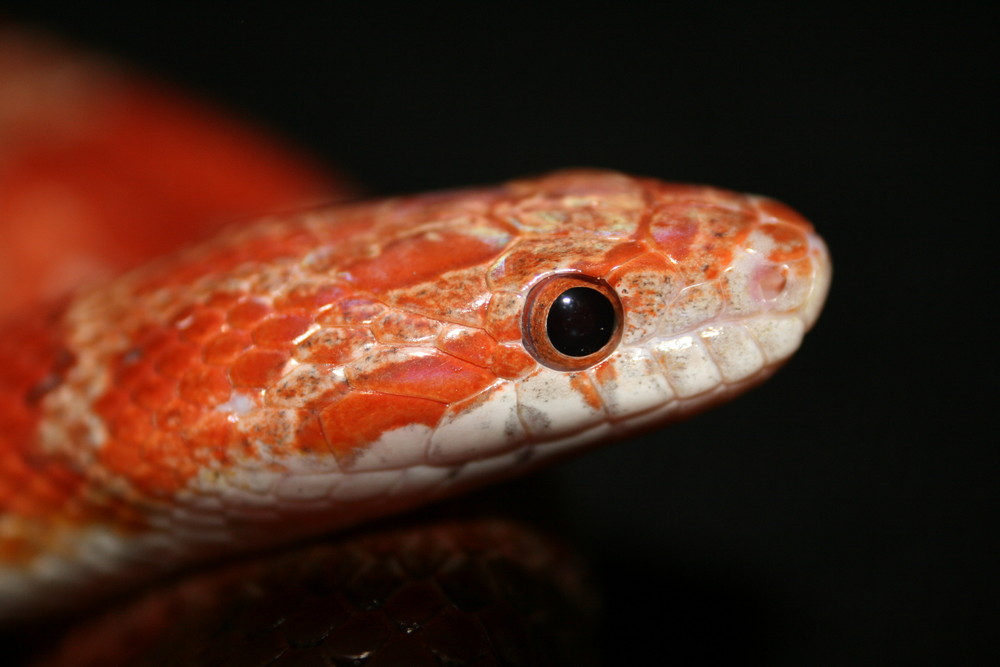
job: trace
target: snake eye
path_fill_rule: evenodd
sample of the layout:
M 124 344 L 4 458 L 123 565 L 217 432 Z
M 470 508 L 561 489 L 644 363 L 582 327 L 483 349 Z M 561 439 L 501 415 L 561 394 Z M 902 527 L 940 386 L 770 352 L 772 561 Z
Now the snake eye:
M 580 274 L 560 274 L 546 278 L 533 287 L 528 296 L 522 319 L 523 340 L 527 350 L 543 365 L 558 370 L 571 371 L 585 369 L 606 358 L 615 348 L 621 336 L 623 319 L 621 302 L 614 290 L 603 281 Z

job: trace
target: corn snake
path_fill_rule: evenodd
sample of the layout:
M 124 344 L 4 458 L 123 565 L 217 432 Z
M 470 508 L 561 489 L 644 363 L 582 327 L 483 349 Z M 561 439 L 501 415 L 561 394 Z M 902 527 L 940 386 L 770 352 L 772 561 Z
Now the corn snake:
M 129 570 L 132 564 L 180 563 L 331 530 L 538 465 L 553 456 L 690 414 L 761 380 L 792 352 L 822 305 L 829 272 L 823 244 L 799 215 L 773 201 L 700 186 L 674 185 L 607 172 L 576 170 L 480 189 L 357 204 L 266 219 L 79 294 L 58 314 L 58 327 L 12 328 L 0 346 L 18 373 L 3 386 L 31 411 L 3 416 L 6 433 L 35 433 L 2 442 L 6 473 L 39 473 L 37 484 L 6 487 L 0 552 L 12 566 L 0 572 L 0 607 L 13 616 L 32 611 L 25 600 L 84 598 L 122 579 L 97 577 L 114 562 Z M 608 338 L 589 354 L 563 354 L 544 345 L 547 308 L 571 286 L 598 291 L 620 312 Z M 298 194 L 316 195 L 312 173 Z M 571 281 L 551 296 L 550 279 Z M 46 361 L 24 363 L 26 350 Z

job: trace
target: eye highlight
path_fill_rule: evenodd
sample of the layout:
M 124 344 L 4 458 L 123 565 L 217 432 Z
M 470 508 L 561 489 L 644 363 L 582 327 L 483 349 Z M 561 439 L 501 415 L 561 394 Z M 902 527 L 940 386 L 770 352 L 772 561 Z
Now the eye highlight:
M 623 313 L 621 303 L 615 291 L 602 280 L 580 274 L 558 274 L 544 279 L 534 286 L 528 296 L 522 319 L 522 337 L 526 348 L 541 364 L 556 370 L 572 371 L 585 369 L 603 360 L 615 349 L 621 337 L 623 321 Z

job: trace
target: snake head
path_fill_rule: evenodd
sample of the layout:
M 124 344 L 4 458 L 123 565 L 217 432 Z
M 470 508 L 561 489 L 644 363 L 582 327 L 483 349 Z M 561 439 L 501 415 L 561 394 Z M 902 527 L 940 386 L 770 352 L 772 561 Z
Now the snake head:
M 713 405 L 764 379 L 794 352 L 822 309 L 831 269 L 824 244 L 801 215 L 770 199 L 697 185 L 677 185 L 605 171 L 573 170 L 483 188 L 370 202 L 260 221 L 81 293 L 53 319 L 60 371 L 31 395 L 40 423 L 25 442 L 15 443 L 56 480 L 39 492 L 58 519 L 41 529 L 35 516 L 10 517 L 42 537 L 17 553 L 28 560 L 58 552 L 61 571 L 93 573 L 141 563 L 153 569 L 317 534 L 384 515 L 536 467 L 557 457 L 676 420 Z
M 184 295 L 170 280 L 176 265 L 133 276 L 125 286 L 129 303 L 140 293 L 153 305 L 137 330 L 165 327 L 182 339 L 192 330 L 205 341 L 199 358 L 175 373 L 182 388 L 186 377 L 215 378 L 210 392 L 191 382 L 207 407 L 190 428 L 171 432 L 185 448 L 184 470 L 158 467 L 151 494 L 177 494 L 195 508 L 223 502 L 234 530 L 273 535 L 275 521 L 292 532 L 317 532 L 394 511 L 536 467 L 556 457 L 688 416 L 762 381 L 794 352 L 819 313 L 829 283 L 830 263 L 823 243 L 803 217 L 773 200 L 703 186 L 670 184 L 611 172 L 575 170 L 488 188 L 403 198 L 308 214 L 292 222 L 266 222 L 181 257 Z M 246 256 L 225 266 L 235 247 L 263 248 L 264 259 Z
M 762 380 L 792 354 L 818 315 L 828 286 L 830 267 L 824 244 L 800 215 L 773 200 L 703 186 L 671 184 L 602 171 L 574 170 L 487 188 L 409 197 L 313 212 L 240 229 L 82 295 L 64 316 L 75 364 L 44 401 L 56 418 L 42 437 L 102 485 L 129 499 L 173 508 L 178 498 L 197 507 L 217 504 L 251 527 L 262 517 L 291 522 L 316 511 L 330 518 L 308 523 L 322 529 L 413 504 L 529 468 L 560 454 L 686 416 Z

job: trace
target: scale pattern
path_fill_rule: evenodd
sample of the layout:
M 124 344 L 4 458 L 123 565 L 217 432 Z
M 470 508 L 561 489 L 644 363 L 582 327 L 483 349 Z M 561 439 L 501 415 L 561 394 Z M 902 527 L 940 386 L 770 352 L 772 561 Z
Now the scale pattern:
M 0 378 L 0 622 L 80 605 L 166 571 L 349 526 L 526 470 L 564 454 L 671 421 L 716 403 L 765 378 L 793 352 L 823 305 L 830 265 L 823 244 L 800 215 L 771 200 L 702 186 L 679 185 L 603 171 L 565 171 L 495 187 L 409 197 L 273 216 L 152 262 L 151 257 L 234 219 L 342 194 L 324 171 L 243 125 L 100 60 L 0 24 Z M 580 363 L 552 363 L 532 326 L 538 286 L 583 277 L 621 301 L 620 325 L 606 350 Z
M 73 599 L 150 571 L 335 529 L 525 470 L 566 452 L 685 416 L 761 380 L 792 353 L 820 311 L 830 268 L 822 243 L 801 216 L 772 200 L 701 186 L 671 184 L 604 171 L 575 170 L 485 188 L 386 200 L 263 220 L 124 275 L 5 328 L 0 335 L 0 610 L 19 613 L 39 599 L 38 590 L 75 591 Z M 570 373 L 548 368 L 524 348 L 521 313 L 529 290 L 542 278 L 560 273 L 589 275 L 610 285 L 621 299 L 625 322 L 618 348 L 594 367 Z

